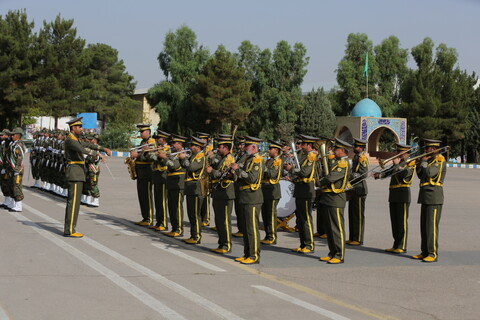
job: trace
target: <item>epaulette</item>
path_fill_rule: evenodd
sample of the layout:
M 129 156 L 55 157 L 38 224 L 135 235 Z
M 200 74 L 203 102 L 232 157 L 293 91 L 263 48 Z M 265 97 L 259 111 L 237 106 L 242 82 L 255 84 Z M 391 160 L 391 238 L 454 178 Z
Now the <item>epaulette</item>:
M 407 165 L 410 167 L 416 166 L 416 161 L 410 161 L 410 163 L 409 161 Z
M 328 154 L 328 159 L 330 159 L 330 160 L 335 158 L 335 155 L 333 154 Z
M 359 162 L 363 162 L 367 161 L 368 163 L 367 156 L 365 154 L 361 154 L 359 158 Z
M 338 167 L 341 168 L 347 168 L 348 166 L 348 161 L 344 159 L 340 159 L 337 164 Z
M 207 153 L 213 150 L 213 145 L 207 145 L 205 149 L 206 154 Z
M 279 158 L 276 158 L 273 162 L 273 166 L 280 166 L 282 162 L 283 161 Z
M 435 157 L 435 161 L 439 162 L 443 162 L 446 161 L 445 157 L 443 155 L 439 154 Z
M 151 144 L 156 142 L 155 139 L 151 138 L 149 138 L 147 142 L 147 144 Z
M 164 151 L 166 152 L 170 150 L 170 146 L 167 144 L 166 143 L 163 147 L 163 151 Z
M 235 161 L 234 157 L 230 154 L 228 154 L 225 159 L 224 162 L 225 166 L 229 166 L 229 165 L 234 163 Z
M 204 157 L 204 153 L 202 152 L 200 152 L 195 155 L 195 159 L 200 159 Z
M 317 157 L 317 156 L 318 155 L 313 152 L 309 152 L 308 156 L 307 157 L 308 160 L 311 161 L 315 161 Z
M 261 163 L 263 161 L 263 157 L 257 154 L 257 156 L 256 154 L 252 161 L 254 163 Z

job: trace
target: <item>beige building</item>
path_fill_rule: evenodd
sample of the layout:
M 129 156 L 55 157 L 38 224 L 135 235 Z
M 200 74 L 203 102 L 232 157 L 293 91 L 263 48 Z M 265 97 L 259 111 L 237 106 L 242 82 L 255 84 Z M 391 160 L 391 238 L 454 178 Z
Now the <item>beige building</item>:
M 142 122 L 152 124 L 153 127 L 157 127 L 159 122 L 160 122 L 160 115 L 156 112 L 155 108 L 151 106 L 148 102 L 146 98 L 146 95 L 148 91 L 148 89 L 136 89 L 132 98 L 137 101 L 139 101 L 142 105 Z

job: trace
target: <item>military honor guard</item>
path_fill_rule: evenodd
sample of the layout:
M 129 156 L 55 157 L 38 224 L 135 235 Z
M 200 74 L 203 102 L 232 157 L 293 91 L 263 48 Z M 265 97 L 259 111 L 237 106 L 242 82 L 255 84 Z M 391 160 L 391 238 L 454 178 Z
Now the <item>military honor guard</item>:
M 4 196 L 4 201 L 0 206 L 5 209 L 11 209 L 14 205 L 13 195 L 11 193 L 11 189 L 9 186 L 9 162 L 10 150 L 9 146 L 12 141 L 11 138 L 9 129 L 4 129 L 0 134 L 1 143 L 0 144 L 0 157 L 1 169 L 0 184 L 1 190 Z
M 9 184 L 10 188 L 10 193 L 12 197 L 12 205 L 9 210 L 15 212 L 22 212 L 22 201 L 24 197 L 22 189 L 22 179 L 24 171 L 24 157 L 27 150 L 25 144 L 20 140 L 23 135 L 23 130 L 20 128 L 16 128 L 11 133 L 12 137 L 12 141 L 9 146 L 10 151 L 8 161 L 9 165 L 7 171 L 9 172 L 10 180 Z
M 100 171 L 100 160 L 101 160 L 99 156 L 87 156 L 85 160 L 87 171 L 86 182 L 84 185 L 84 191 L 83 193 L 86 197 L 85 204 L 90 207 L 99 207 L 99 203 L 100 191 L 98 186 Z M 92 144 L 98 145 L 99 137 L 96 133 L 89 133 L 86 137 L 86 141 Z
M 86 180 L 86 170 L 85 166 L 84 155 L 98 155 L 104 162 L 106 157 L 94 150 L 103 151 L 109 156 L 111 155 L 111 151 L 98 145 L 89 144 L 85 144 L 80 141 L 80 136 L 82 133 L 82 117 L 67 122 L 70 128 L 70 133 L 65 141 L 65 156 L 68 164 L 66 172 L 66 176 L 68 183 L 68 195 L 65 216 L 64 236 L 69 237 L 80 238 L 84 235 L 75 231 L 78 218 L 80 203 L 80 199 L 83 188 L 83 184 Z
M 443 185 L 445 178 L 447 166 L 445 157 L 441 154 L 439 148 L 442 141 L 430 139 L 423 139 L 425 153 L 418 163 L 416 168 L 418 177 L 420 180 L 420 189 L 417 203 L 421 204 L 421 221 L 420 225 L 421 231 L 421 253 L 411 257 L 414 259 L 429 263 L 438 261 L 438 246 L 439 224 L 444 200 Z
M 348 214 L 349 220 L 349 239 L 346 243 L 353 246 L 357 246 L 363 244 L 364 239 L 365 219 L 365 204 L 368 191 L 367 185 L 368 159 L 365 153 L 366 141 L 358 139 L 354 139 L 354 144 L 353 149 L 355 154 L 352 161 L 351 183 L 353 187 L 351 191 L 351 197 L 349 200 Z
M 317 155 L 313 148 L 314 144 L 319 138 L 305 135 L 300 135 L 302 151 L 299 156 L 299 162 L 294 168 L 290 163 L 285 166 L 287 170 L 292 172 L 295 189 L 294 190 L 295 203 L 296 207 L 297 226 L 300 238 L 300 246 L 291 250 L 300 253 L 310 253 L 314 251 L 313 227 L 312 214 L 312 206 L 315 196 L 315 163 Z
M 248 155 L 243 163 L 243 167 L 236 163 L 232 164 L 231 168 L 235 171 L 239 181 L 237 197 L 243 213 L 245 221 L 245 227 L 243 235 L 244 243 L 244 255 L 234 260 L 245 264 L 249 264 L 258 263 L 260 258 L 260 236 L 258 223 L 260 212 L 263 202 L 263 194 L 261 189 L 261 185 L 263 174 L 263 157 L 258 154 L 261 139 L 253 137 L 245 136 L 245 150 Z
M 269 140 L 269 148 L 268 152 L 270 158 L 265 163 L 265 168 L 262 182 L 263 204 L 261 208 L 263 224 L 265 231 L 265 238 L 260 242 L 269 245 L 276 244 L 277 238 L 277 207 L 279 200 L 281 197 L 280 180 L 283 174 L 283 161 L 280 154 L 281 153 L 282 145 L 273 140 Z
M 171 226 L 171 231 L 165 234 L 171 237 L 179 237 L 183 235 L 183 219 L 184 211 L 183 206 L 186 170 L 185 167 L 186 152 L 184 149 L 184 143 L 186 142 L 187 138 L 183 136 L 172 134 L 171 137 L 171 153 L 167 155 L 165 154 L 161 154 L 162 158 L 166 156 L 167 174 L 167 180 L 166 184 L 168 197 L 168 209 Z
M 183 164 L 186 170 L 185 188 L 185 192 L 187 203 L 187 212 L 190 224 L 190 230 L 191 234 L 190 238 L 183 240 L 188 244 L 199 244 L 201 240 L 201 217 L 200 212 L 204 199 L 201 188 L 201 178 L 204 174 L 207 162 L 205 154 L 203 150 L 206 145 L 204 141 L 196 137 L 192 137 L 190 149 L 191 153 L 190 157 L 185 159 Z
M 210 176 L 212 184 L 212 203 L 215 215 L 215 224 L 219 239 L 217 248 L 211 249 L 214 253 L 223 254 L 231 252 L 231 216 L 235 197 L 234 182 L 236 178 L 235 172 L 233 172 L 230 166 L 235 162 L 234 158 L 231 153 L 233 142 L 232 136 L 228 137 L 221 137 L 217 138 L 217 157 L 214 158 L 210 166 L 205 169 Z
M 327 216 L 327 236 L 329 251 L 328 255 L 319 259 L 330 264 L 338 264 L 344 262 L 345 250 L 345 233 L 343 212 L 346 204 L 346 197 L 345 190 L 349 181 L 350 167 L 348 159 L 348 150 L 353 146 L 342 140 L 336 138 L 334 148 L 335 160 L 328 175 L 324 176 L 320 181 L 322 195 L 320 201 L 323 206 Z
M 140 138 L 142 139 L 139 146 L 130 151 L 130 157 L 135 160 L 135 169 L 137 177 L 137 192 L 142 218 L 143 219 L 135 223 L 138 225 L 145 226 L 150 226 L 153 221 L 153 208 L 152 185 L 152 172 L 153 156 L 150 150 L 154 148 L 155 144 L 155 140 L 151 136 L 151 124 L 140 124 L 136 126 L 140 132 Z
M 410 146 L 396 143 L 396 148 L 397 156 L 392 159 L 393 164 L 388 168 L 380 172 L 374 174 L 374 179 L 381 179 L 390 177 L 389 192 L 389 207 L 392 233 L 394 241 L 392 247 L 384 250 L 387 252 L 398 254 L 406 252 L 407 248 L 408 224 L 409 209 L 411 198 L 410 186 L 414 177 L 416 169 L 415 165 L 415 161 L 407 161 L 411 150 Z
M 157 153 L 153 155 L 154 161 L 153 159 L 152 175 L 154 199 L 156 221 L 155 225 L 149 227 L 157 231 L 164 231 L 168 228 L 167 217 L 168 213 L 167 206 L 167 191 L 166 187 L 167 179 L 167 172 L 166 157 L 162 158 L 158 155 L 167 153 L 170 151 L 170 147 L 167 142 L 167 141 L 171 134 L 157 129 L 157 133 L 154 137 L 156 141 L 157 149 Z

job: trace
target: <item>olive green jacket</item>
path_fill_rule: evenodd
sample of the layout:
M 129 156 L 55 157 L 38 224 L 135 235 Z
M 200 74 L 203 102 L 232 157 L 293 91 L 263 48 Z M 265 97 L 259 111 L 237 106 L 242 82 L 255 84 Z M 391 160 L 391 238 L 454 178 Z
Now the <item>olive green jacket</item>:
M 261 181 L 263 176 L 263 159 L 258 153 L 256 154 L 249 155 L 247 159 L 245 160 L 243 168 L 239 168 L 236 172 L 238 179 L 238 199 L 240 204 L 251 204 L 249 205 L 262 204 L 263 202 L 263 194 L 261 189 L 262 185 Z
M 331 161 L 333 165 L 328 175 L 324 176 L 320 181 L 321 190 L 322 194 L 320 198 L 320 203 L 330 207 L 343 208 L 345 207 L 346 201 L 345 189 L 347 186 L 349 180 L 350 166 L 349 162 L 346 157 L 338 159 L 337 157 L 335 162 Z
M 85 182 L 86 178 L 86 170 L 84 158 L 84 155 L 96 156 L 99 154 L 95 150 L 99 151 L 104 149 L 102 146 L 89 143 L 81 142 L 78 136 L 71 132 L 67 137 L 65 141 L 65 155 L 67 163 L 67 167 L 66 174 L 67 181 L 72 181 Z
M 264 200 L 277 200 L 281 198 L 281 190 L 279 182 L 283 172 L 283 161 L 281 156 L 278 156 L 274 158 L 269 158 L 265 163 L 265 167 L 263 175 L 262 187 L 261 187 L 263 194 Z
M 444 204 L 443 184 L 446 173 L 446 160 L 442 155 L 438 155 L 427 160 L 422 160 L 417 166 L 417 174 L 420 181 L 420 188 L 418 200 L 419 204 L 435 205 Z

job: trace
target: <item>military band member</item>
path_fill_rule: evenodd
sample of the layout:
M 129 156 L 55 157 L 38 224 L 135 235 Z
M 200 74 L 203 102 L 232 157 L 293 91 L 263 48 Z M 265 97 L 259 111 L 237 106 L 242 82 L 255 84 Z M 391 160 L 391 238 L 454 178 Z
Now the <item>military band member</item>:
M 236 197 L 244 215 L 245 227 L 243 234 L 244 246 L 244 256 L 234 259 L 243 264 L 249 264 L 258 263 L 260 258 L 260 236 L 258 222 L 259 224 L 259 216 L 263 201 L 263 194 L 261 189 L 263 173 L 263 158 L 258 154 L 259 146 L 262 140 L 254 137 L 245 136 L 245 151 L 248 155 L 243 163 L 243 167 L 236 163 L 232 164 L 231 167 L 235 172 L 238 178 L 238 192 Z
M 184 160 L 184 164 L 187 174 L 185 182 L 185 193 L 187 200 L 187 211 L 190 224 L 190 230 L 191 234 L 190 238 L 183 241 L 188 244 L 199 244 L 201 240 L 201 220 L 200 211 L 204 199 L 201 188 L 200 179 L 204 174 L 207 162 L 205 154 L 202 149 L 205 147 L 206 143 L 199 138 L 195 137 L 191 137 L 191 154 L 189 158 Z
M 167 171 L 166 158 L 160 158 L 159 153 L 166 153 L 170 151 L 170 147 L 167 142 L 167 140 L 170 136 L 170 134 L 161 130 L 157 130 L 157 134 L 155 135 L 156 143 L 158 150 L 156 155 L 154 155 L 152 178 L 153 182 L 154 202 L 155 206 L 156 224 L 149 227 L 157 231 L 162 231 L 166 230 L 168 226 L 167 219 L 167 191 L 166 187 L 167 177 Z
M 398 254 L 406 252 L 407 248 L 408 224 L 409 208 L 411 200 L 410 186 L 415 174 L 415 161 L 406 162 L 410 154 L 410 146 L 400 144 L 396 144 L 396 151 L 399 156 L 392 160 L 392 166 L 382 171 L 374 174 L 374 179 L 381 179 L 391 177 L 389 188 L 389 204 L 392 233 L 394 241 L 392 247 L 384 251 Z
M 210 177 L 205 171 L 200 179 L 200 183 L 201 187 L 202 195 L 204 198 L 201 209 L 200 213 L 201 221 L 201 226 L 205 227 L 210 225 L 210 213 L 211 215 L 210 209 L 211 203 L 210 199 L 211 183 Z M 203 141 L 206 145 L 205 150 L 205 154 L 207 162 L 209 166 L 214 155 L 213 152 L 213 144 L 209 143 L 210 135 L 207 133 L 197 132 L 197 137 Z
M 165 234 L 171 237 L 179 237 L 183 235 L 183 219 L 184 211 L 183 206 L 186 170 L 185 167 L 184 162 L 186 158 L 186 152 L 180 152 L 184 151 L 183 146 L 187 138 L 183 136 L 172 134 L 171 137 L 171 154 L 167 155 L 164 153 L 159 154 L 161 158 L 166 158 L 167 172 L 167 179 L 166 183 L 168 202 L 168 209 L 171 226 L 171 231 Z M 171 155 L 176 152 L 178 154 Z
M 10 151 L 9 154 L 9 158 L 8 162 L 9 164 L 7 172 L 10 172 L 10 177 L 9 181 L 10 193 L 12 195 L 13 203 L 9 210 L 13 212 L 22 212 L 22 201 L 24 197 L 22 190 L 22 179 L 24 171 L 24 158 L 26 151 L 26 147 L 22 141 L 20 140 L 23 135 L 23 130 L 20 128 L 15 128 L 12 132 L 12 141 L 9 146 Z
M 9 173 L 7 172 L 9 163 L 8 164 L 8 160 L 10 152 L 10 148 L 9 148 L 11 141 L 10 131 L 8 129 L 4 129 L 1 133 L 0 155 L 1 169 L 0 184 L 2 192 L 4 196 L 4 202 L 0 206 L 6 209 L 12 208 L 14 204 L 13 196 L 11 193 L 11 189 L 9 186 Z
M 442 154 L 434 152 L 439 148 L 441 141 L 430 139 L 424 139 L 424 151 L 431 154 L 425 155 L 417 165 L 417 175 L 420 180 L 420 188 L 418 201 L 421 205 L 421 253 L 417 255 L 412 256 L 413 259 L 417 259 L 427 263 L 436 262 L 438 259 L 438 244 L 439 224 L 444 200 L 443 185 L 446 173 L 447 162 L 445 158 Z
M 243 206 L 239 204 L 239 199 L 237 196 L 234 201 L 235 205 L 235 214 L 237 218 L 237 223 L 238 231 L 232 234 L 235 237 L 243 237 L 245 230 L 245 217 L 243 211 Z M 240 136 L 238 139 L 237 151 L 235 155 L 235 163 L 242 167 L 245 161 L 248 156 L 247 152 L 245 150 L 245 137 Z M 239 182 L 238 180 L 234 183 L 235 189 L 235 193 L 238 194 L 239 190 Z
M 136 126 L 139 130 L 141 139 L 140 146 L 144 146 L 143 148 L 130 151 L 130 157 L 135 160 L 135 168 L 137 175 L 137 193 L 142 217 L 141 221 L 136 222 L 137 225 L 146 226 L 150 226 L 153 221 L 153 208 L 152 185 L 152 173 L 153 155 L 149 150 L 154 148 L 155 141 L 151 136 L 150 124 L 140 124 Z
M 346 243 L 353 246 L 357 246 L 363 244 L 364 239 L 365 219 L 365 203 L 368 192 L 366 175 L 368 171 L 368 159 L 365 153 L 366 141 L 358 139 L 354 139 L 354 145 L 353 149 L 355 154 L 352 161 L 351 183 L 354 187 L 351 191 L 351 197 L 349 201 L 348 213 L 349 219 L 349 239 Z
M 85 160 L 87 171 L 86 183 L 84 185 L 84 190 L 87 197 L 86 201 L 86 205 L 92 207 L 99 207 L 99 201 L 100 193 L 98 183 L 100 172 L 100 157 L 96 156 L 88 156 Z M 89 133 L 86 138 L 87 142 L 98 145 L 99 136 L 93 133 Z
M 315 183 L 314 179 L 315 175 L 315 162 L 317 155 L 313 148 L 314 143 L 318 140 L 318 138 L 305 135 L 300 135 L 300 139 L 302 140 L 301 147 L 302 151 L 299 156 L 300 167 L 296 168 L 289 164 L 286 165 L 286 169 L 293 172 L 294 184 L 295 186 L 294 193 L 296 209 L 296 220 L 300 238 L 300 247 L 291 250 L 300 253 L 310 253 L 314 251 L 312 212 L 312 204 L 315 197 Z
M 260 243 L 267 244 L 276 244 L 277 238 L 277 207 L 279 199 L 281 198 L 280 179 L 283 173 L 283 161 L 280 155 L 280 152 L 282 145 L 272 140 L 269 140 L 269 154 L 270 158 L 266 161 L 265 166 L 262 183 L 262 190 L 264 199 L 261 211 L 263 223 L 266 235 L 265 237 Z
M 232 138 L 225 137 L 217 139 L 217 155 L 212 162 L 211 166 L 206 168 L 207 173 L 210 174 L 212 182 L 212 202 L 215 215 L 215 224 L 219 239 L 217 248 L 210 250 L 219 254 L 224 254 L 231 251 L 231 215 L 235 197 L 234 182 L 236 178 L 235 174 L 229 166 L 234 163 L 234 158 L 230 152 L 233 144 Z
M 322 178 L 319 183 L 322 187 L 321 192 L 323 193 L 320 199 L 321 204 L 324 208 L 328 220 L 327 227 L 327 235 L 329 251 L 328 255 L 319 259 L 325 261 L 331 264 L 344 263 L 345 247 L 345 233 L 343 212 L 345 207 L 346 201 L 345 189 L 349 180 L 350 167 L 348 159 L 348 149 L 353 146 L 339 139 L 336 139 L 334 148 L 335 160 L 328 175 Z
M 98 145 L 88 144 L 84 144 L 80 142 L 79 138 L 82 132 L 82 117 L 67 122 L 70 128 L 70 133 L 65 141 L 65 156 L 68 163 L 66 174 L 68 182 L 68 195 L 65 216 L 64 236 L 69 237 L 80 238 L 84 235 L 75 231 L 78 218 L 80 203 L 80 198 L 85 180 L 86 168 L 85 170 L 84 154 L 89 155 L 99 155 L 103 162 L 106 157 L 93 150 L 103 151 L 109 156 L 111 155 L 111 151 Z

